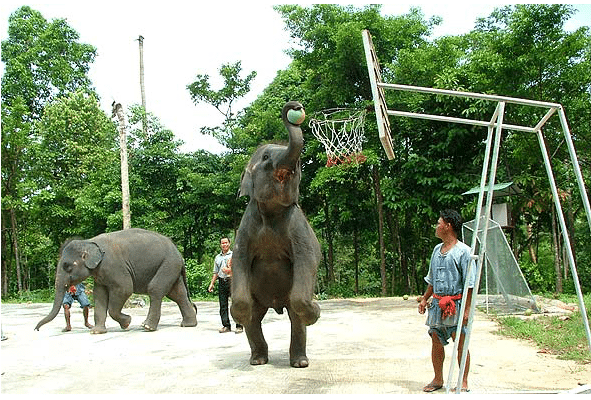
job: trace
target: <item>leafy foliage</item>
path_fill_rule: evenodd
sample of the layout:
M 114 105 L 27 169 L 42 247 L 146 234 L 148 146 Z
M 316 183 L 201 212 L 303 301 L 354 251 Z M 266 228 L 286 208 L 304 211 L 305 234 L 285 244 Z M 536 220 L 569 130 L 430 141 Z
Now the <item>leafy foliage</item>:
M 379 4 L 362 7 L 317 4 L 308 6 L 282 5 L 275 7 L 292 39 L 291 62 L 245 110 L 233 110 L 235 101 L 247 93 L 257 72 L 243 74 L 241 61 L 221 65 L 222 88 L 213 89 L 208 75 L 200 74 L 186 87 L 195 103 L 209 103 L 227 118 L 221 126 L 204 128 L 230 150 L 226 154 L 182 153 L 175 134 L 136 104 L 127 109 L 129 124 L 128 138 L 132 225 L 155 230 L 171 237 L 184 254 L 192 294 L 209 298 L 206 288 L 221 235 L 233 237 L 247 200 L 237 196 L 241 174 L 250 154 L 262 143 L 286 141 L 287 135 L 279 114 L 285 101 L 296 99 L 305 104 L 307 116 L 332 107 L 372 109 L 371 94 L 360 31 L 369 29 L 387 82 L 526 98 L 561 103 L 567 113 L 585 182 L 591 181 L 591 129 L 591 39 L 588 27 L 567 33 L 563 27 L 575 10 L 569 5 L 519 5 L 500 8 L 478 21 L 473 30 L 465 35 L 431 38 L 433 28 L 442 21 L 437 17 L 426 20 L 420 9 L 414 8 L 404 15 L 384 17 Z M 87 237 L 119 229 L 122 223 L 118 135 L 113 120 L 100 110 L 87 72 L 97 53 L 93 46 L 79 42 L 79 35 L 62 20 L 46 21 L 40 13 L 24 5 L 9 18 L 9 38 L 2 43 L 2 59 L 7 67 L 2 79 L 2 247 L 3 296 L 22 290 L 43 290 L 51 286 L 60 242 L 72 235 Z M 475 201 L 460 194 L 479 183 L 486 131 L 480 128 L 398 117 L 391 119 L 396 158 L 387 161 L 379 140 L 374 115 L 370 112 L 365 123 L 364 163 L 327 168 L 323 147 L 305 124 L 300 204 L 320 239 L 323 255 L 316 288 L 320 296 L 408 294 L 422 291 L 430 253 L 436 241 L 432 226 L 442 208 L 458 208 L 467 220 L 475 213 Z M 554 207 L 535 136 L 508 130 L 504 135 L 497 180 L 516 182 L 524 193 L 511 199 L 516 227 L 509 231 L 516 255 L 533 290 L 554 291 L 574 291 L 564 258 L 564 243 L 556 229 Z M 559 123 L 552 119 L 543 131 L 552 159 L 583 288 L 591 288 L 590 234 Z M 489 120 L 495 106 L 483 101 L 390 91 L 386 94 L 390 109 Z M 508 105 L 506 121 L 512 124 L 536 124 L 544 111 Z

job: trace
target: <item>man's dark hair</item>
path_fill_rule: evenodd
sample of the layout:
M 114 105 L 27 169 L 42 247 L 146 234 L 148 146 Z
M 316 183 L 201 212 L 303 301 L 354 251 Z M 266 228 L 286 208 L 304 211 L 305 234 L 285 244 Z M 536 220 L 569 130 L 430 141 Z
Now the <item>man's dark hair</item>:
M 445 222 L 451 224 L 453 230 L 457 237 L 459 237 L 461 232 L 462 224 L 462 219 L 460 215 L 457 211 L 451 209 L 448 209 L 441 211 L 440 216 Z

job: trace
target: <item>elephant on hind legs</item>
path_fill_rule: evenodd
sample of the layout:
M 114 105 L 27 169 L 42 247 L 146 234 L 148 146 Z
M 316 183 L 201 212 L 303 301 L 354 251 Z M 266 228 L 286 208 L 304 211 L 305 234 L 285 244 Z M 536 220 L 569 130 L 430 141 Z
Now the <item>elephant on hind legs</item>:
M 320 315 L 320 308 L 313 298 L 317 269 L 321 255 L 318 240 L 298 204 L 299 186 L 301 176 L 300 155 L 303 148 L 303 138 L 300 126 L 305 117 L 304 107 L 299 102 L 287 102 L 282 111 L 282 118 L 289 134 L 288 146 L 269 144 L 259 147 L 250 160 L 243 175 L 240 191 L 240 195 L 248 195 L 250 199 L 237 232 L 232 261 L 233 276 L 231 313 L 235 320 L 244 326 L 251 349 L 250 363 L 254 365 L 266 364 L 268 360 L 268 347 L 263 335 L 261 323 L 268 309 L 272 308 L 281 315 L 286 307 L 291 323 L 290 365 L 294 367 L 306 367 L 310 364 L 306 354 L 306 326 L 315 323 Z
M 90 333 L 107 333 L 105 324 L 107 313 L 125 329 L 130 326 L 131 316 L 122 313 L 123 306 L 132 293 L 145 294 L 149 295 L 150 305 L 147 317 L 142 325 L 146 331 L 156 330 L 160 319 L 162 298 L 166 296 L 178 304 L 183 318 L 181 326 L 193 327 L 197 325 L 197 309 L 189 298 L 184 261 L 174 243 L 168 238 L 155 232 L 141 229 L 128 229 L 120 231 L 106 233 L 87 240 L 73 240 L 63 246 L 57 268 L 55 283 L 55 296 L 52 311 L 38 323 L 35 330 L 54 319 L 58 313 L 66 289 L 83 281 L 90 276 L 94 277 L 95 325 Z

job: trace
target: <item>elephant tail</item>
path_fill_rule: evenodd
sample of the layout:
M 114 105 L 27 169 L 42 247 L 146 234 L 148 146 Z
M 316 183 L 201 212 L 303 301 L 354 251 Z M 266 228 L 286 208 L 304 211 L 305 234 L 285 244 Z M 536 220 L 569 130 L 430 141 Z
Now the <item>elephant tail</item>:
M 183 282 L 185 286 L 189 302 L 192 303 L 191 298 L 191 294 L 190 289 L 188 285 L 186 270 L 186 266 L 184 264 L 181 271 L 181 275 L 183 279 Z M 196 306 L 194 304 L 194 306 L 196 310 Z

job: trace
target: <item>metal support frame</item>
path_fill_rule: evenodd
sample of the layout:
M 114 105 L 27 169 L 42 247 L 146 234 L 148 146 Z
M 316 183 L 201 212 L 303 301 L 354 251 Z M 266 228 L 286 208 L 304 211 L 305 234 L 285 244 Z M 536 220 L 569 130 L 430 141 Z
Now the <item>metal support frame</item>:
M 472 296 L 467 327 L 456 388 L 460 394 L 475 310 L 475 297 L 478 291 L 482 268 L 486 260 L 486 238 L 488 230 L 488 218 L 484 218 L 483 236 L 479 254 L 474 254 L 480 225 L 484 196 L 487 192 L 486 207 L 486 215 L 490 215 L 501 139 L 503 129 L 533 133 L 537 135 L 552 193 L 567 253 L 572 276 L 574 281 L 589 347 L 591 352 L 591 333 L 567 228 L 543 134 L 542 129 L 546 122 L 558 111 L 563 132 L 568 148 L 590 230 L 591 232 L 591 208 L 565 114 L 561 104 L 509 97 L 396 84 L 381 83 L 381 75 L 377 58 L 367 53 L 375 53 L 369 32 L 363 31 L 366 56 L 376 111 L 385 109 L 388 116 L 406 117 L 487 127 L 488 133 L 476 212 L 476 224 L 471 245 L 471 259 L 477 262 L 477 274 Z M 389 89 L 430 94 L 470 98 L 497 102 L 497 106 L 490 121 L 480 121 L 453 117 L 388 110 L 383 93 L 383 89 Z M 503 123 L 506 104 L 514 104 L 549 109 L 534 127 L 511 125 Z M 458 351 L 458 339 L 454 343 L 452 360 L 446 385 L 446 392 L 449 392 L 449 386 L 453 378 L 454 366 Z M 461 336 L 461 324 L 459 324 L 456 333 L 456 339 Z M 465 312 L 466 302 L 462 302 L 460 316 Z M 468 288 L 466 283 L 463 293 L 468 293 Z

